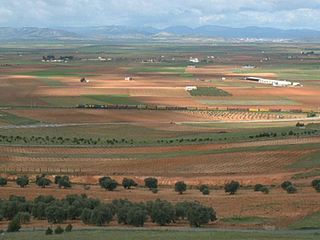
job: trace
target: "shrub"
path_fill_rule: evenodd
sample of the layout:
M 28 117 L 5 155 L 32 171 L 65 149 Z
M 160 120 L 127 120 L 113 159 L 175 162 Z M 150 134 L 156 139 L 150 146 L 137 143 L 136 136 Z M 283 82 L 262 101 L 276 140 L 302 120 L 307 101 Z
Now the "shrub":
M 319 183 L 314 187 L 316 191 L 320 193 L 320 183 Z
M 176 182 L 175 185 L 175 191 L 179 193 L 180 194 L 181 194 L 186 191 L 187 187 L 187 185 L 182 181 L 178 181 L 180 182 Z
M 6 185 L 7 185 L 7 179 L 2 177 L 0 177 L 0 186 L 2 187 Z
M 260 191 L 265 194 L 268 194 L 269 192 L 269 191 L 268 187 L 264 186 L 260 188 Z
M 82 213 L 80 219 L 81 217 L 82 222 L 85 224 L 90 224 L 91 217 L 92 211 L 91 209 L 86 208 L 84 209 L 83 209 Z
M 53 224 L 59 223 L 63 223 L 63 222 L 66 218 L 66 212 L 63 207 L 55 205 L 50 205 L 45 209 L 46 217 L 49 223 L 55 223 Z
M 235 194 L 239 188 L 240 187 L 240 183 L 236 181 L 232 181 L 229 183 L 225 184 L 225 187 L 224 188 L 226 193 L 229 193 L 231 195 Z
M 311 184 L 313 185 L 311 186 L 315 188 L 319 183 L 320 185 L 320 179 L 314 179 Z
M 118 184 L 115 180 L 110 178 L 107 178 L 105 179 L 100 182 L 100 186 L 105 189 L 109 191 L 113 191 L 115 188 L 116 190 L 116 188 Z
M 209 188 L 205 188 L 204 190 L 203 188 L 202 194 L 205 195 L 209 195 L 210 193 L 210 192 Z
M 145 222 L 147 219 L 147 214 L 148 214 L 146 210 L 142 208 L 137 206 L 134 206 L 130 208 L 128 212 L 128 220 L 127 218 L 128 224 L 132 225 L 136 227 L 143 227 Z
M 122 186 L 126 189 L 130 189 L 132 187 L 136 187 L 138 184 L 132 179 L 124 178 L 122 182 Z
M 197 227 L 201 227 L 201 225 L 206 224 L 211 220 L 212 221 L 216 220 L 216 214 L 213 208 L 209 208 L 204 206 L 199 203 L 195 202 L 190 204 L 188 209 L 187 212 L 188 219 L 190 226 Z
M 145 180 L 144 178 L 145 186 L 148 187 L 150 190 L 158 188 L 158 180 L 155 178 L 146 178 Z
M 36 184 L 41 187 L 44 188 L 47 186 L 49 186 L 51 184 L 51 180 L 50 180 L 43 175 L 41 176 L 37 176 L 36 179 Z
M 308 113 L 307 116 L 308 118 L 312 118 L 317 116 L 315 112 L 312 111 Z
M 202 185 L 199 187 L 200 193 L 201 191 L 203 195 L 209 195 L 210 193 L 209 186 L 207 185 Z
M 150 215 L 152 222 L 159 224 L 161 226 L 163 226 L 170 223 L 174 221 L 175 217 L 175 209 L 173 205 L 169 202 L 164 200 L 157 199 L 156 201 L 152 202 L 150 202 L 151 206 L 151 211 Z
M 7 230 L 7 232 L 18 232 L 20 230 L 21 226 L 20 222 L 18 218 L 13 218 L 9 223 Z
M 288 186 L 286 189 L 287 193 L 292 194 L 296 193 L 297 191 L 296 187 L 292 185 Z
M 57 183 L 59 188 L 65 188 L 63 189 L 70 188 L 71 188 L 71 182 L 68 176 L 56 176 L 55 179 L 56 185 Z
M 71 232 L 73 228 L 74 227 L 70 224 L 68 224 L 65 229 L 65 232 Z
M 29 212 L 18 212 L 15 217 L 16 218 L 17 218 L 20 224 L 25 224 L 30 222 L 30 220 L 31 216 Z
M 65 231 L 64 230 L 61 226 L 57 226 L 54 231 L 56 235 L 57 234 L 61 234 Z
M 96 207 L 91 213 L 90 219 L 90 223 L 95 225 L 97 226 L 101 226 L 105 224 L 105 223 L 109 223 L 112 220 L 113 216 L 112 210 L 108 207 L 102 206 L 103 205 Z
M 29 178 L 26 176 L 20 176 L 22 177 L 18 177 L 16 181 L 17 185 L 18 185 L 22 188 L 23 188 L 29 184 Z
M 265 186 L 261 184 L 256 184 L 254 187 L 254 191 L 261 191 L 261 187 L 262 188 Z
M 52 235 L 53 233 L 53 232 L 52 228 L 48 227 L 45 232 L 45 235 Z
M 281 185 L 281 187 L 283 190 L 287 190 L 288 187 L 293 185 L 292 182 L 288 181 L 284 181 Z

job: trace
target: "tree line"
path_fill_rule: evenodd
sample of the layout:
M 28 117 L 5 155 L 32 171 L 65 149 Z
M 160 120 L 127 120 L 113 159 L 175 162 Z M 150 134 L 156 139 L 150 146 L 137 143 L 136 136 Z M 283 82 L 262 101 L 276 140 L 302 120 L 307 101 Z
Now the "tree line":
M 21 224 L 29 223 L 31 219 L 42 220 L 46 220 L 51 224 L 61 224 L 68 220 L 80 220 L 87 225 L 102 226 L 110 223 L 111 221 L 116 220 L 119 224 L 130 225 L 138 227 L 143 227 L 146 221 L 150 221 L 158 225 L 163 226 L 185 220 L 189 222 L 190 226 L 196 227 L 200 227 L 208 223 L 217 219 L 215 210 L 211 207 L 205 206 L 198 202 L 186 201 L 174 204 L 168 201 L 159 199 L 151 201 L 135 203 L 125 199 L 120 199 L 114 200 L 110 203 L 105 203 L 97 199 L 88 197 L 84 194 L 80 195 L 68 195 L 64 198 L 60 200 L 50 196 L 44 196 L 40 195 L 30 202 L 23 197 L 11 195 L 8 200 L 0 200 L 0 220 L 9 220 L 8 232 L 17 231 L 21 228 Z

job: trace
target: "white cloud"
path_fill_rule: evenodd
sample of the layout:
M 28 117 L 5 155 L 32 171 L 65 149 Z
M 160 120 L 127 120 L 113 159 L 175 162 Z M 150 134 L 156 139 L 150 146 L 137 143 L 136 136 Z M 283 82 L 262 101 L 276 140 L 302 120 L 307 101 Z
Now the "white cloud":
M 172 25 L 185 25 L 194 26 L 210 24 L 216 25 L 237 26 L 248 26 L 253 25 L 286 28 L 311 28 L 320 29 L 319 23 L 320 19 L 320 0 L 234 0 L 230 1 L 222 0 L 16 0 L 12 1 L 4 0 L 0 0 L 0 22 L 2 26 L 81 26 L 104 25 L 120 25 L 151 26 L 164 27 Z

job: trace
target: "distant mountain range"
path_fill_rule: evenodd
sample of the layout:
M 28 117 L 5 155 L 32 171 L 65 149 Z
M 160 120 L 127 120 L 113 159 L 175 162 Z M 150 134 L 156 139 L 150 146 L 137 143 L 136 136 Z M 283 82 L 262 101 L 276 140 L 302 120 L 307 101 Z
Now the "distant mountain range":
M 123 37 L 158 37 L 160 36 L 169 38 L 185 36 L 190 37 L 206 37 L 230 39 L 242 39 L 246 38 L 255 39 L 284 39 L 302 41 L 316 41 L 320 40 L 320 31 L 303 29 L 295 30 L 285 30 L 273 28 L 250 27 L 236 28 L 209 25 L 195 28 L 192 28 L 184 26 L 174 26 L 162 29 L 147 27 L 110 26 L 92 27 L 77 27 L 51 28 L 26 27 L 22 28 L 0 27 L 0 40 L 47 40 L 45 39 L 62 40 L 91 39 L 99 40 L 108 38 Z

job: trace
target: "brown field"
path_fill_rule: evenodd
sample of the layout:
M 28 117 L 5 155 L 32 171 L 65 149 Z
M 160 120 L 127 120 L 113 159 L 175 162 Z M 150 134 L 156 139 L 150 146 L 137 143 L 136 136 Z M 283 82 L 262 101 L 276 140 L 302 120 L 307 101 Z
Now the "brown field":
M 7 177 L 11 182 L 0 190 L 0 198 L 6 198 L 13 194 L 26 196 L 29 200 L 39 195 L 51 195 L 61 198 L 69 194 L 85 194 L 108 202 L 116 198 L 126 198 L 137 202 L 159 198 L 171 201 L 195 200 L 215 208 L 220 220 L 209 227 L 226 227 L 263 228 L 268 225 L 284 229 L 290 224 L 320 210 L 319 195 L 309 186 L 312 179 L 319 178 L 319 123 L 319 118 L 307 118 L 307 111 L 314 111 L 319 115 L 320 93 L 318 57 L 300 56 L 300 49 L 318 47 L 318 45 L 239 44 L 213 47 L 209 44 L 198 52 L 186 44 L 164 52 L 161 47 L 167 48 L 167 44 L 143 48 L 134 44 L 131 50 L 123 50 L 120 46 L 98 45 L 93 44 L 78 49 L 58 47 L 38 48 L 25 52 L 24 47 L 18 46 L 14 53 L 1 52 L 0 64 L 17 61 L 17 65 L 0 67 L 0 135 L 29 137 L 33 136 L 52 137 L 118 139 L 132 139 L 133 143 L 113 145 L 38 145 L 34 142 L 17 143 L 0 142 L 0 175 Z M 70 189 L 59 189 L 53 185 L 45 189 L 36 187 L 34 183 L 23 189 L 17 187 L 14 181 L 18 175 L 27 174 L 34 182 L 35 176 L 44 172 L 51 179 L 58 174 L 68 174 L 74 186 Z M 79 109 L 75 107 L 79 104 L 114 105 L 133 105 L 193 107 L 200 107 L 204 110 L 118 110 Z M 119 187 L 113 192 L 107 192 L 96 186 L 100 176 L 111 176 L 121 183 L 123 177 L 133 178 L 140 186 L 132 190 L 125 190 Z M 242 80 L 247 76 L 252 76 L 301 82 L 305 87 L 278 88 Z M 185 90 L 185 86 L 216 87 L 228 92 L 228 96 L 192 96 Z M 226 224 L 221 219 L 239 216 L 265 218 L 266 222 L 246 224 Z M 52 52 L 55 56 L 74 55 L 76 60 L 61 64 L 41 62 L 42 57 Z M 144 178 L 151 176 L 158 177 L 160 188 L 159 194 L 154 194 L 142 187 Z M 232 180 L 238 180 L 242 186 L 239 192 L 232 197 L 223 192 L 223 185 Z M 287 180 L 294 181 L 299 193 L 290 195 L 280 189 L 280 184 Z M 175 194 L 172 185 L 181 180 L 186 182 L 190 189 L 183 195 Z M 258 183 L 269 185 L 271 192 L 267 195 L 253 191 L 252 187 Z M 210 196 L 203 196 L 196 188 L 201 184 L 208 184 L 212 190 Z M 191 56 L 197 56 L 203 61 L 194 68 L 187 67 Z M 112 62 L 101 62 L 85 60 L 99 56 L 112 56 Z M 240 67 L 249 64 L 256 64 L 257 68 L 246 71 Z M 29 226 L 48 226 L 44 221 L 34 221 Z M 159 59 L 164 54 L 165 60 L 146 63 L 150 58 Z M 306 123 L 306 128 L 297 129 L 297 121 Z M 270 132 L 278 135 L 265 137 L 258 136 Z M 91 82 L 79 83 L 83 75 Z M 208 54 L 216 55 L 213 61 L 208 61 Z M 125 81 L 125 76 L 133 76 L 133 81 Z M 280 112 L 276 109 L 305 111 Z M 84 190 L 83 185 L 91 185 L 91 190 Z M 286 59 L 289 53 L 295 56 L 292 60 Z M 0 221 L 0 230 L 8 223 Z M 23 52 L 18 58 L 18 49 Z M 266 61 L 260 61 L 266 57 L 271 57 Z M 198 141 L 190 142 L 194 137 Z M 197 42 L 193 47 L 199 47 Z

